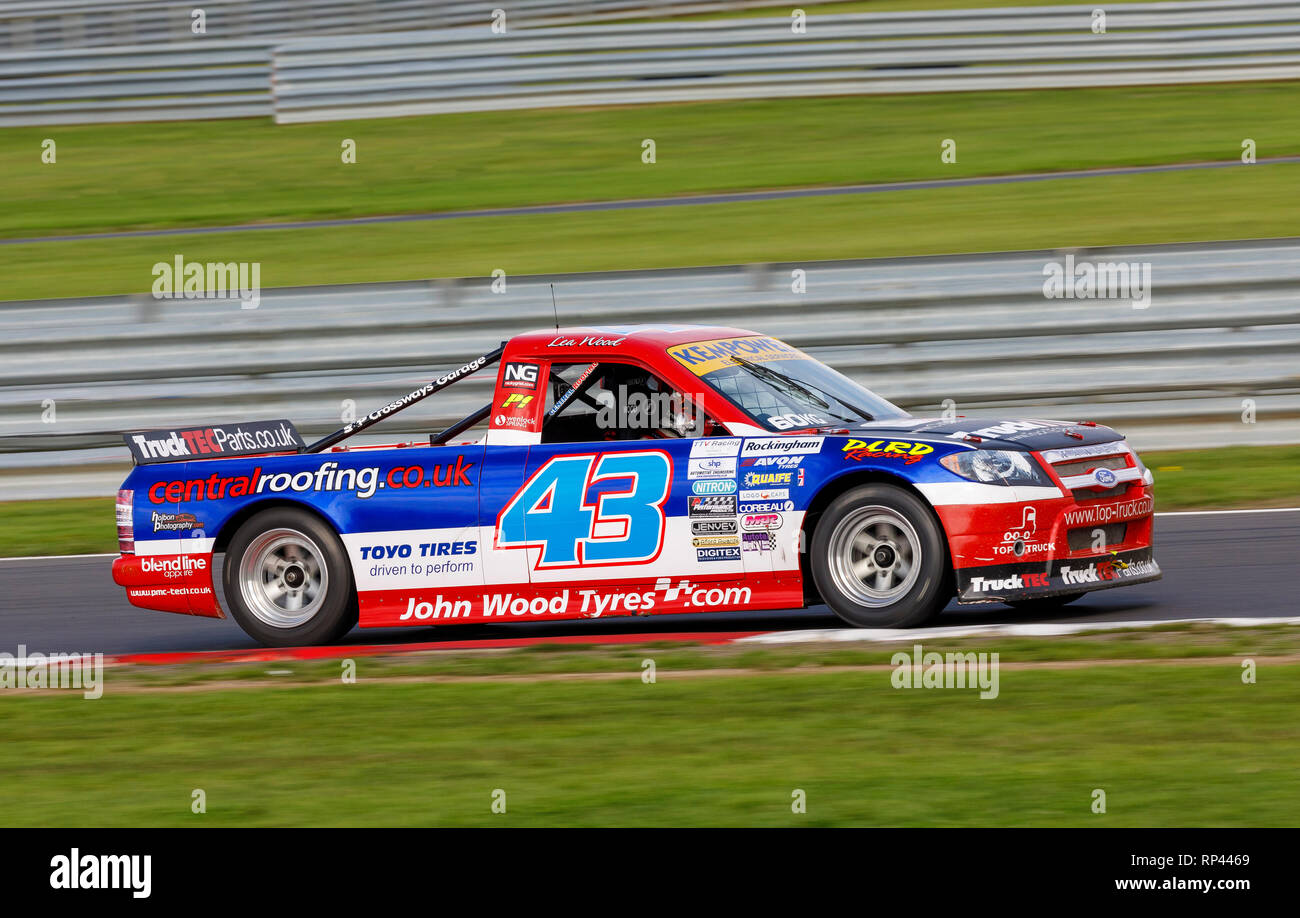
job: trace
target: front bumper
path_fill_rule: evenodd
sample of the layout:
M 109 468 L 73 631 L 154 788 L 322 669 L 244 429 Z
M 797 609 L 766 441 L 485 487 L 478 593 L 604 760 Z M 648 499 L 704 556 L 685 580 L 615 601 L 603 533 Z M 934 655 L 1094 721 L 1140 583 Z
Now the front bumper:
M 1078 593 L 1124 586 L 1161 579 L 1162 573 L 1153 556 L 1153 548 L 1149 545 L 1127 551 L 1115 551 L 1089 557 L 1064 558 L 1047 561 L 1013 563 L 957 569 L 958 603 L 1002 602 Z

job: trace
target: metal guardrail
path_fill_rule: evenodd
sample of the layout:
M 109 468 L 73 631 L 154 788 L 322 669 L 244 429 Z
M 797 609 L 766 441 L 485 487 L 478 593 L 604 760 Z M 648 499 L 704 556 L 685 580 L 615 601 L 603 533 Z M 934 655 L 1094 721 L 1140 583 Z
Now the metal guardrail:
M 207 39 L 242 39 L 437 28 L 487 23 L 494 8 L 505 8 L 508 27 L 585 22 L 722 11 L 770 5 L 772 0 L 515 0 L 491 2 L 464 2 L 460 0 L 205 0 L 201 3 L 183 4 L 168 0 L 0 0 L 0 50 L 32 50 L 193 41 L 200 39 L 192 31 L 192 10 L 204 9 Z
M 555 284 L 564 325 L 672 322 L 739 325 L 786 339 L 917 414 L 940 414 L 949 399 L 960 414 L 1087 418 L 1117 425 L 1141 448 L 1300 441 L 1300 239 L 1253 243 L 1092 250 L 1075 254 L 1078 260 L 1152 263 L 1152 302 L 1145 310 L 1122 300 L 1045 299 L 1042 292 L 1044 264 L 1064 257 L 1059 251 L 508 278 L 505 293 L 493 293 L 488 278 L 266 290 L 257 310 L 240 310 L 238 302 L 156 301 L 144 296 L 0 304 L 0 499 L 55 493 L 111 493 L 126 459 L 117 431 L 125 428 L 283 416 L 294 419 L 309 439 L 338 427 L 348 399 L 358 415 L 521 331 L 551 325 L 550 282 Z M 379 426 L 380 440 L 425 434 L 471 412 L 487 400 L 493 374 L 483 374 Z M 806 293 L 791 292 L 791 271 L 806 270 Z M 1242 424 L 1243 399 L 1253 399 L 1258 422 Z
M 205 119 L 268 116 L 272 113 L 270 90 L 271 49 L 266 43 L 254 41 L 207 41 L 203 43 L 0 54 L 0 125 L 23 125 Z
M 798 96 L 1158 84 L 1300 78 L 1300 4 L 1291 0 L 1190 0 L 1186 2 L 1126 4 L 1108 9 L 1105 34 L 1093 34 L 1091 6 L 1008 8 L 813 17 L 805 34 L 794 34 L 788 18 L 512 28 L 495 35 L 481 13 L 474 26 L 356 35 L 229 41 L 207 37 L 173 44 L 0 54 L 0 125 L 214 118 L 273 113 L 279 123 L 506 109 Z
M 493 36 L 484 28 L 288 41 L 275 48 L 272 79 L 275 115 L 279 123 L 473 111 L 727 99 L 1288 79 L 1300 77 L 1300 4 L 1244 0 L 1229 7 L 1219 2 L 1123 5 L 1108 10 L 1105 35 L 1091 32 L 1092 8 L 1068 7 L 971 10 L 931 13 L 817 16 L 803 35 L 793 32 L 789 18 L 526 29 Z

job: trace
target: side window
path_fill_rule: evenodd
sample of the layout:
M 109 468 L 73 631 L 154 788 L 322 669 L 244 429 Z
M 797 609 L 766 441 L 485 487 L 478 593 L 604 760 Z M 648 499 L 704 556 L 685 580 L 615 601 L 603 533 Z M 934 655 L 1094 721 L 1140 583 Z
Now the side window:
M 674 390 L 654 374 L 636 365 L 606 361 L 601 362 L 552 365 L 546 389 L 546 400 L 541 443 L 558 443 L 693 437 L 701 436 L 707 419 L 690 398 Z

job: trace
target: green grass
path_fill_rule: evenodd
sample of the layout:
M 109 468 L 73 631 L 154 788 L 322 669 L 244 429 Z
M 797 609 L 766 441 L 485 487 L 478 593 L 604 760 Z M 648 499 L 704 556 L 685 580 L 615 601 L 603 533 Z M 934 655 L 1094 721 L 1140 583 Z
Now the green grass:
M 1300 446 L 1231 447 L 1231 461 L 1226 460 L 1224 450 L 1210 450 L 1143 453 L 1144 460 L 1156 473 L 1156 504 L 1158 510 L 1218 509 L 1279 506 L 1300 506 Z M 116 552 L 116 536 L 112 498 L 77 498 L 36 501 L 0 502 L 0 556 Z
M 910 650 L 917 640 L 939 652 L 998 652 L 1007 661 L 1054 664 L 1083 661 L 1182 661 L 1232 657 L 1277 658 L 1300 655 L 1300 630 L 1283 624 L 1237 627 L 1188 621 L 1145 628 L 1095 632 L 1049 638 L 994 635 L 932 640 L 922 630 L 898 642 L 697 645 L 651 639 L 638 644 L 541 644 L 512 649 L 411 652 L 354 658 L 357 677 L 363 680 L 428 680 L 641 674 L 645 659 L 652 659 L 657 667 L 672 673 L 750 670 L 765 672 L 888 665 L 897 649 Z M 195 663 L 172 665 L 133 665 L 112 670 L 112 684 L 120 690 L 232 686 L 338 684 L 342 665 L 340 659 L 270 663 Z
M 115 498 L 74 498 L 0 502 L 0 557 L 117 552 L 117 544 L 114 506 Z
M 1155 473 L 1157 508 L 1165 510 L 1300 506 L 1300 446 L 1232 447 L 1229 452 L 1214 450 L 1155 452 L 1144 454 L 1144 461 Z
M 0 174 L 5 175 L 6 207 L 0 210 L 0 237 L 48 235 L 122 228 L 167 227 L 453 210 L 564 201 L 664 196 L 708 191 L 889 181 L 1200 160 L 1236 160 L 1244 137 L 1256 139 L 1260 157 L 1300 152 L 1300 121 L 1294 118 L 1294 83 L 973 93 L 754 101 L 519 112 L 491 112 L 353 122 L 277 126 L 265 119 L 142 125 L 53 126 L 0 129 Z M 56 140 L 59 160 L 53 166 L 39 161 L 43 138 Z M 940 144 L 945 137 L 957 140 L 957 163 L 940 163 Z M 357 140 L 358 163 L 340 163 L 342 139 Z M 657 141 L 657 163 L 641 163 L 641 143 L 647 137 Z M 73 260 L 81 250 L 62 249 L 61 259 Z
M 0 696 L 8 738 L 0 747 L 0 804 L 12 825 L 202 826 L 373 825 L 429 826 L 678 825 L 816 826 L 863 825 L 1170 826 L 1300 824 L 1300 797 L 1294 793 L 1294 764 L 1300 754 L 1300 666 L 1264 663 L 1257 685 L 1243 685 L 1236 664 L 1001 672 L 998 699 L 982 701 L 974 690 L 894 690 L 887 671 L 707 677 L 676 681 L 662 668 L 654 686 L 636 680 L 466 684 L 394 683 L 113 695 L 111 680 L 102 699 L 88 703 L 77 696 Z M 207 814 L 191 814 L 191 793 L 198 787 L 206 792 Z M 1108 813 L 1091 813 L 1093 789 L 1106 790 Z M 494 789 L 506 791 L 507 813 L 489 811 Z M 807 793 L 807 814 L 790 812 L 795 789 Z
M 6 278 L 4 296 L 11 299 L 147 292 L 153 282 L 152 266 L 181 254 L 187 261 L 259 261 L 263 287 L 487 275 L 499 267 L 509 275 L 777 261 L 813 262 L 830 259 L 1300 235 L 1300 215 L 1292 205 L 1300 179 L 1300 164 L 1238 167 L 1206 173 L 1167 173 L 749 203 L 317 229 L 254 231 L 175 238 L 138 238 L 0 246 L 0 277 Z

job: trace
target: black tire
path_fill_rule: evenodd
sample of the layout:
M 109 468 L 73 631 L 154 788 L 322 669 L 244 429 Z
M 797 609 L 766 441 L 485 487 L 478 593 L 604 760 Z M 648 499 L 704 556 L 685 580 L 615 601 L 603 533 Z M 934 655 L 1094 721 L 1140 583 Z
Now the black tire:
M 1066 594 L 1028 599 L 1024 600 L 1007 601 L 1006 604 L 1016 610 L 1031 614 L 1049 614 L 1060 609 L 1085 595 L 1085 591 L 1077 593 Z
M 815 585 L 824 601 L 842 619 L 855 627 L 914 627 L 934 619 L 954 594 L 954 581 L 945 536 L 929 505 L 906 490 L 891 485 L 871 484 L 850 489 L 833 501 L 818 521 L 812 537 L 810 564 Z M 863 579 L 864 568 L 870 583 Z
M 238 529 L 227 548 L 223 570 L 223 586 L 231 614 L 245 632 L 263 644 L 276 647 L 330 643 L 348 632 L 357 620 L 357 607 L 351 567 L 341 542 L 331 527 L 313 514 L 293 508 L 275 507 L 255 514 Z

